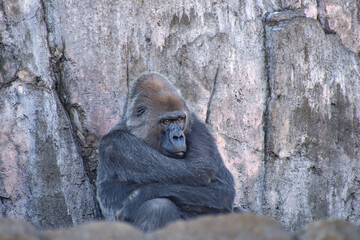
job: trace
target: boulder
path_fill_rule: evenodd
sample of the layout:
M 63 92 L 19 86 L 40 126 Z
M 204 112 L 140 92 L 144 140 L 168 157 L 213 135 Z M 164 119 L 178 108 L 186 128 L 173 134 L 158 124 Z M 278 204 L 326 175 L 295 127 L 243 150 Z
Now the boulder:
M 298 240 L 356 240 L 360 240 L 360 227 L 345 221 L 337 220 L 322 220 L 324 221 L 319 221 L 308 224 L 298 235 Z
M 48 231 L 42 234 L 43 238 L 47 240 L 113 240 L 120 240 L 124 239 L 129 240 L 140 240 L 145 239 L 145 234 L 136 229 L 128 224 L 120 222 L 109 222 L 102 221 L 98 222 L 94 222 L 88 223 L 69 229 L 54 231 Z
M 192 220 L 186 221 L 180 221 L 170 224 L 166 227 L 153 233 L 154 239 L 159 240 L 173 239 L 174 240 L 214 240 L 218 239 L 227 240 L 271 240 L 269 239 L 278 240 L 288 240 L 292 239 L 292 236 L 284 230 L 276 220 L 269 218 L 248 213 L 242 214 L 234 214 L 214 216 L 207 216 Z
M 16 219 L 0 218 L 0 239 L 5 240 L 39 240 L 43 238 L 41 238 L 41 234 L 38 230 L 37 231 L 33 225 L 21 219 Z

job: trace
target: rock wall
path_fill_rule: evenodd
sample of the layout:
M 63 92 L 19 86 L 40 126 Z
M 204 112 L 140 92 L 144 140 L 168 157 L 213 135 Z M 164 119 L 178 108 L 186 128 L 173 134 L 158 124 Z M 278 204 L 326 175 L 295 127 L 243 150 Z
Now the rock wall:
M 310 221 L 323 218 L 338 218 L 360 224 L 360 60 L 358 54 L 360 50 L 360 7 L 357 0 L 348 0 L 345 5 L 341 0 L 271 1 L 129 1 L 94 0 L 82 1 L 56 0 L 49 1 L 36 0 L 14 1 L 4 0 L 0 6 L 0 214 L 13 218 L 22 217 L 41 229 L 62 228 L 98 218 L 94 194 L 97 160 L 97 142 L 120 118 L 129 87 L 139 74 L 148 71 L 158 71 L 167 77 L 177 86 L 190 107 L 213 132 L 224 160 L 236 179 L 236 204 L 256 213 L 274 217 L 291 231 L 297 231 Z
M 266 30 L 268 59 L 269 63 L 269 84 L 270 92 L 268 104 L 267 147 L 268 154 L 265 160 L 265 178 L 266 186 L 265 202 L 268 207 L 266 213 L 281 219 L 286 226 L 293 230 L 306 223 L 319 218 L 340 218 L 359 223 L 360 193 L 360 153 L 359 149 L 360 143 L 360 92 L 359 57 L 347 51 L 340 43 L 337 35 L 325 35 L 317 21 L 308 19 L 298 19 L 289 23 L 273 26 L 267 26 Z

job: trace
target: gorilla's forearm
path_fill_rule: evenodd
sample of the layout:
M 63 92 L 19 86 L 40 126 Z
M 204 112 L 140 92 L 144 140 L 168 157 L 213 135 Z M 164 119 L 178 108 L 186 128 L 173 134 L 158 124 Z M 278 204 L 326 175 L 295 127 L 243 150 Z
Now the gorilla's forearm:
M 130 196 L 131 192 L 132 192 L 139 188 L 139 184 L 129 183 L 122 183 L 117 180 L 107 180 L 100 183 L 100 182 L 97 183 L 98 187 L 97 188 L 97 193 L 98 199 L 101 205 L 107 207 L 111 207 L 115 209 L 118 209 L 123 207 L 122 201 L 123 201 Z
M 168 194 L 170 199 L 173 200 L 176 205 L 180 207 L 187 206 L 194 206 L 205 207 L 230 212 L 232 211 L 233 201 L 234 197 L 234 193 L 231 188 L 229 188 L 226 186 L 213 183 L 205 187 L 198 187 L 183 185 L 171 185 L 166 189 L 164 185 L 163 188 L 165 190 L 169 192 L 167 193 L 164 191 L 164 195 Z
M 174 202 L 180 209 L 185 208 L 189 208 L 189 206 L 206 208 L 215 210 L 216 208 L 220 212 L 232 212 L 233 201 L 235 193 L 233 187 L 219 182 L 213 182 L 206 186 L 192 186 L 181 184 L 173 184 L 151 183 L 140 186 L 138 186 L 136 199 L 132 197 L 132 200 L 126 202 L 130 205 L 138 205 L 145 201 L 156 198 L 167 198 Z
M 116 130 L 110 133 L 100 141 L 99 152 L 99 169 L 103 166 L 110 171 L 115 171 L 119 180 L 125 182 L 130 180 L 140 183 L 154 182 L 175 183 L 184 183 L 191 185 L 204 185 L 210 182 L 213 178 L 217 170 L 217 164 L 210 161 L 213 157 L 203 155 L 199 156 L 189 153 L 192 159 L 176 159 L 167 157 L 163 155 L 156 150 L 146 145 L 132 135 L 123 131 Z

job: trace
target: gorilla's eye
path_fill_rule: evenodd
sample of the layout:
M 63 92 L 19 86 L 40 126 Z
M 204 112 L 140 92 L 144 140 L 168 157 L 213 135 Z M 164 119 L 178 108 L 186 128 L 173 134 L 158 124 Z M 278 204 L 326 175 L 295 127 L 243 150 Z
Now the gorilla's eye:
M 144 107 L 140 107 L 137 109 L 136 116 L 139 117 L 145 112 L 146 108 Z
M 182 117 L 180 117 L 176 120 L 179 122 L 183 121 L 185 119 Z
M 166 119 L 161 122 L 166 125 L 170 124 L 170 120 Z

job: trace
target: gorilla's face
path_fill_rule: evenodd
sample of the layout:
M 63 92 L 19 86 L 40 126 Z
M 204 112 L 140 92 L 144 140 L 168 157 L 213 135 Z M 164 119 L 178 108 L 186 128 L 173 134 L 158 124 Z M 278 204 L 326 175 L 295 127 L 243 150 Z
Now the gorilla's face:
M 148 144 L 166 156 L 173 158 L 184 158 L 187 148 L 185 135 L 188 124 L 188 110 L 184 101 L 167 80 L 158 75 L 152 75 L 140 80 L 135 87 L 133 92 L 130 96 L 130 100 L 128 104 L 127 119 L 126 123 L 131 133 L 135 136 Z
M 160 120 L 161 142 L 159 151 L 165 155 L 169 157 L 176 158 L 181 158 L 185 156 L 186 150 L 186 141 L 184 131 L 186 123 L 186 114 L 183 112 L 172 112 L 174 113 L 169 113 L 161 117 Z

